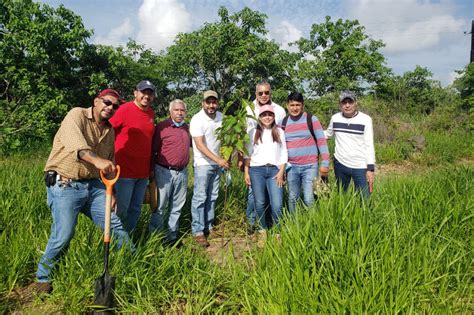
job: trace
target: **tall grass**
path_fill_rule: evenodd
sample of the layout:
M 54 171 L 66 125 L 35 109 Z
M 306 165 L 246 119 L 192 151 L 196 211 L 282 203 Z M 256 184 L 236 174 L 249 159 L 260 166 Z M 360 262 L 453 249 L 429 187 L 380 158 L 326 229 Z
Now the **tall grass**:
M 285 219 L 278 230 L 272 230 L 263 249 L 255 246 L 244 254 L 244 258 L 233 260 L 232 254 L 225 265 L 214 263 L 204 251 L 193 246 L 189 236 L 185 236 L 185 245 L 179 249 L 162 246 L 160 235 L 147 236 L 146 229 L 149 211 L 146 207 L 140 222 L 140 230 L 136 236 L 137 250 L 134 255 L 125 249 L 111 254 L 111 273 L 117 277 L 116 294 L 119 311 L 143 313 L 317 313 L 374 312 L 451 313 L 472 313 L 472 249 L 471 244 L 473 216 L 473 167 L 451 166 L 429 174 L 400 177 L 378 178 L 375 193 L 367 204 L 352 194 L 332 194 L 328 200 L 320 200 L 313 209 L 299 209 L 298 213 Z M 0 312 L 16 311 L 63 312 L 77 313 L 86 311 L 92 303 L 94 279 L 102 272 L 101 232 L 85 216 L 80 216 L 75 236 L 54 277 L 52 294 L 43 301 L 38 299 L 31 305 L 17 305 L 6 297 L 13 289 L 33 281 L 37 263 L 47 242 L 52 217 L 45 201 L 45 191 L 42 175 L 43 158 L 12 158 L 0 162 Z M 228 202 L 225 206 L 220 197 L 217 214 L 221 222 L 225 220 L 228 237 L 244 237 L 246 192 L 239 173 L 233 173 L 234 181 L 228 189 Z M 184 209 L 182 232 L 189 232 L 189 202 Z M 274 237 L 278 232 L 282 239 Z
M 467 313 L 472 310 L 472 250 L 469 239 L 472 234 L 473 212 L 474 208 L 473 199 L 472 169 L 460 168 L 434 174 L 427 178 L 421 177 L 387 179 L 379 183 L 376 194 L 368 204 L 363 203 L 351 194 L 333 195 L 307 212 L 299 213 L 286 221 L 281 228 L 281 241 L 276 238 L 270 239 L 263 253 L 256 257 L 256 268 L 249 273 L 249 285 L 242 287 L 239 293 L 243 298 L 245 310 L 250 313 L 392 313 L 399 312 L 432 313 Z

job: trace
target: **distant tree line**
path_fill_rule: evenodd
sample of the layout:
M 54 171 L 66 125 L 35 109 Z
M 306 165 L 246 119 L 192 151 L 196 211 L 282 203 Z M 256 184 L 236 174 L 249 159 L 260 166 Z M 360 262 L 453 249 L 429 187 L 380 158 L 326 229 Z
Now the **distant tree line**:
M 157 86 L 158 103 L 155 108 L 159 115 L 166 115 L 166 104 L 173 98 L 186 99 L 195 112 L 199 106 L 199 92 L 208 89 L 216 89 L 225 104 L 250 97 L 257 81 L 266 79 L 275 87 L 274 98 L 282 103 L 289 90 L 300 90 L 323 112 L 334 106 L 335 95 L 342 89 L 354 89 L 359 93 L 375 96 L 379 99 L 391 102 L 396 109 L 409 113 L 429 114 L 455 95 L 465 111 L 472 111 L 474 70 L 472 65 L 466 67 L 454 84 L 455 90 L 441 87 L 440 83 L 432 79 L 432 72 L 419 66 L 401 76 L 393 74 L 380 50 L 384 45 L 382 41 L 371 39 L 357 20 L 332 20 L 328 16 L 323 23 L 313 24 L 308 38 L 302 38 L 295 42 L 296 52 L 285 51 L 275 41 L 267 39 L 266 15 L 246 8 L 231 15 L 224 6 L 218 10 L 219 20 L 213 23 L 206 23 L 196 31 L 178 34 L 173 45 L 163 52 L 157 53 L 131 40 L 123 48 L 88 43 L 93 32 L 84 28 L 81 17 L 61 5 L 57 8 L 27 0 L 0 0 L 0 141 L 2 153 L 22 148 L 29 142 L 49 140 L 68 110 L 76 106 L 89 106 L 93 97 L 101 88 L 112 87 L 120 91 L 126 98 L 130 98 L 135 84 L 146 77 Z

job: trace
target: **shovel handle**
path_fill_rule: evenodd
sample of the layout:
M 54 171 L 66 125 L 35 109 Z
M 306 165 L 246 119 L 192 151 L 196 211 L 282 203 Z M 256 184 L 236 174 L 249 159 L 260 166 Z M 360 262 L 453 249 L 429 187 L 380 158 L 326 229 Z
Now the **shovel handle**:
M 100 174 L 100 176 L 102 181 L 106 187 L 106 192 L 108 195 L 112 195 L 113 184 L 114 185 L 115 184 L 119 177 L 120 173 L 120 166 L 118 165 L 116 165 L 116 174 L 114 178 L 112 179 L 107 179 L 105 176 L 105 175 L 101 169 Z
M 110 243 L 110 234 L 111 212 L 111 206 L 113 187 L 117 180 L 118 180 L 120 173 L 120 166 L 116 164 L 116 174 L 114 178 L 112 179 L 107 179 L 102 171 L 100 171 L 100 174 L 102 181 L 106 187 L 106 198 L 105 211 L 104 234 L 104 243 L 106 244 Z

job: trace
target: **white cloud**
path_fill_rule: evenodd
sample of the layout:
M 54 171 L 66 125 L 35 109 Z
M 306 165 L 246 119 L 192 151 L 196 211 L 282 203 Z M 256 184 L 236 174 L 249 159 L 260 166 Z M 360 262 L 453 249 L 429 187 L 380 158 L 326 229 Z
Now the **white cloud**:
M 277 42 L 281 44 L 282 48 L 291 51 L 297 51 L 296 46 L 289 46 L 288 44 L 297 40 L 302 37 L 302 31 L 294 25 L 286 20 L 284 20 L 277 24 L 274 28 L 270 29 L 270 37 L 274 39 Z
M 455 71 L 453 71 L 448 74 L 448 77 L 445 83 L 448 85 L 453 83 L 454 81 L 455 80 L 461 76 L 461 74 Z
M 382 39 L 386 46 L 384 49 L 385 53 L 394 54 L 405 52 L 421 50 L 435 47 L 448 40 L 448 43 L 455 33 L 462 33 L 466 21 L 453 17 L 454 7 L 449 1 L 432 2 L 428 1 L 408 0 L 389 1 L 373 0 L 364 0 L 360 1 L 352 0 L 347 0 L 348 6 L 348 12 L 351 18 L 357 19 L 365 26 L 368 33 L 375 39 Z
M 137 41 L 145 46 L 154 50 L 157 52 L 168 47 L 174 40 L 177 34 L 181 32 L 189 32 L 191 29 L 191 15 L 186 9 L 184 5 L 175 0 L 144 0 L 138 11 L 139 29 L 137 36 Z
M 95 44 L 99 44 L 116 46 L 123 45 L 129 38 L 133 31 L 133 27 L 130 21 L 130 18 L 125 18 L 123 22 L 117 27 L 112 29 L 106 36 L 99 36 L 95 37 L 94 42 Z

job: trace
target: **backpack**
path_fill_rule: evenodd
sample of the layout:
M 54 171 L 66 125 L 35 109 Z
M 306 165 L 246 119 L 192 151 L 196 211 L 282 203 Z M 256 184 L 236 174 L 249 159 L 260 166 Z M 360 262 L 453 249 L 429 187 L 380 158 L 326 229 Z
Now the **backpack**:
M 312 114 L 307 112 L 306 111 L 307 117 L 307 126 L 315 142 L 317 150 L 317 154 L 319 155 L 319 149 L 317 143 L 317 139 L 314 132 L 312 124 Z M 286 115 L 282 122 L 281 128 L 284 130 L 285 130 L 289 116 L 290 115 Z

